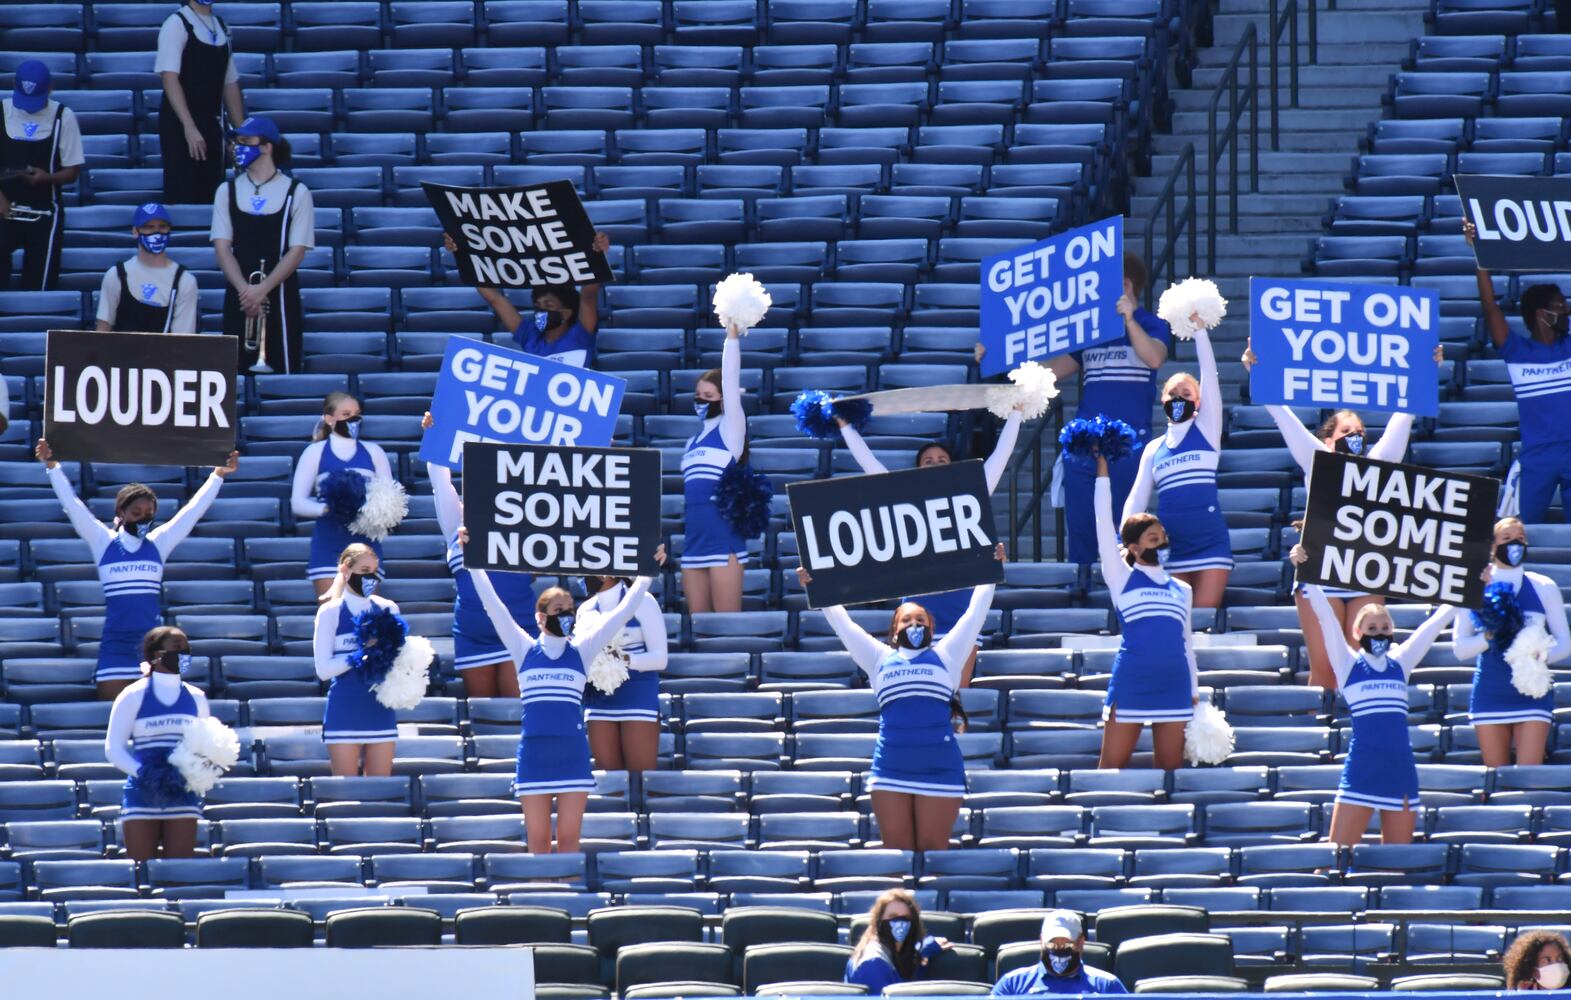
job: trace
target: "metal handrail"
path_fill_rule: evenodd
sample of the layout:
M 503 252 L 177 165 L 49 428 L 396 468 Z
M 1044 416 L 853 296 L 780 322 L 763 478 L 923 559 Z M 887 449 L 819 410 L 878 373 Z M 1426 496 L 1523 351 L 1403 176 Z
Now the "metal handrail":
M 1271 0 L 1269 22 L 1269 81 L 1271 96 L 1270 123 L 1271 147 L 1274 152 L 1280 150 L 1279 117 L 1279 65 L 1278 50 L 1284 28 L 1289 31 L 1289 79 L 1290 107 L 1299 107 L 1298 50 L 1298 0 L 1287 0 L 1278 14 L 1279 0 Z
M 1031 541 L 1032 561 L 1040 562 L 1042 558 L 1041 540 L 1043 529 L 1041 520 L 1043 501 L 1051 487 L 1051 463 L 1044 472 L 1044 452 L 1046 447 L 1056 442 L 1056 432 L 1043 441 L 1049 430 L 1057 428 L 1063 410 L 1056 400 L 1006 466 L 1006 474 L 1009 484 L 1009 506 L 1008 521 L 1010 528 L 1009 544 L 1012 549 L 1027 525 L 1035 518 L 1036 522 Z M 1019 474 L 1026 462 L 1030 462 L 1032 489 L 1023 512 L 1020 508 Z M 1022 558 L 1011 551 L 1011 558 Z
M 1250 174 L 1251 192 L 1259 190 L 1259 169 L 1258 32 L 1253 22 L 1248 22 L 1212 95 L 1209 108 L 1207 165 L 1209 174 L 1207 249 L 1208 269 L 1213 272 L 1216 268 L 1217 168 L 1223 151 L 1229 153 L 1229 231 L 1238 232 L 1238 160 L 1239 124 L 1246 110 L 1250 112 Z M 1229 107 L 1227 124 L 1219 139 L 1217 122 L 1219 107 L 1224 91 L 1228 94 Z M 1248 87 L 1239 86 L 1239 68 L 1247 51 L 1249 62 Z
M 1194 275 L 1197 269 L 1196 180 L 1195 152 L 1194 143 L 1186 143 L 1155 202 L 1146 223 L 1144 238 L 1144 259 L 1148 264 L 1149 278 L 1144 294 L 1148 308 L 1154 291 L 1164 277 L 1169 285 L 1181 277 L 1176 268 L 1179 235 L 1187 233 L 1188 275 Z M 1155 230 L 1157 222 L 1165 215 L 1166 240 L 1160 252 L 1155 252 Z M 1177 211 L 1177 186 L 1181 177 L 1185 177 L 1187 198 L 1182 212 Z

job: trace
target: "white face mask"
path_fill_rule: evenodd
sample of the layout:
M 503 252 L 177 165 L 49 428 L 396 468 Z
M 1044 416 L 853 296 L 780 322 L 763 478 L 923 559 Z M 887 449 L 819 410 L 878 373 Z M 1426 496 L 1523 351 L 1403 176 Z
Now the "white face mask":
M 1571 972 L 1566 963 L 1562 962 L 1557 962 L 1538 967 L 1536 978 L 1538 985 L 1548 990 L 1556 990 L 1565 985 Z

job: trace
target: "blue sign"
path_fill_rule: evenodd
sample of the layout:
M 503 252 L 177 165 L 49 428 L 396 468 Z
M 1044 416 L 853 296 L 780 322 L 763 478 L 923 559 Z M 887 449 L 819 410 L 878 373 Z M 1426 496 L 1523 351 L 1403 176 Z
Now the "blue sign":
M 1250 338 L 1256 361 L 1249 378 L 1252 403 L 1323 407 L 1345 407 L 1433 416 L 1438 414 L 1438 364 L 1434 359 L 1440 316 L 1438 292 L 1395 285 L 1357 285 L 1325 280 L 1292 280 L 1254 277 L 1250 284 Z
M 979 370 L 983 377 L 1010 371 L 1022 363 L 1079 350 L 1124 336 L 1125 328 L 1115 306 L 1123 293 L 1123 217 L 1117 215 L 981 261 L 980 340 L 985 349 Z
M 620 378 L 458 336 L 450 338 L 430 408 L 434 425 L 424 433 L 420 451 L 421 460 L 460 469 L 465 442 L 601 447 L 611 443 L 626 383 Z

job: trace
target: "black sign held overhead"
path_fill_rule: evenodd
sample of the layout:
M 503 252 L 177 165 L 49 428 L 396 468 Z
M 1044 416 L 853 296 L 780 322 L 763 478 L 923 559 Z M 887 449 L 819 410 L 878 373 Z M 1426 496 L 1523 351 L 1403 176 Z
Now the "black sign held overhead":
M 1322 451 L 1314 456 L 1302 541 L 1310 559 L 1298 567 L 1298 581 L 1362 591 L 1398 601 L 1480 607 L 1485 585 L 1479 577 L 1490 558 L 1499 482 L 1493 479 Z
M 1553 272 L 1571 270 L 1571 177 L 1457 175 L 1454 179 L 1465 217 L 1475 225 L 1474 253 L 1480 267 L 1496 271 Z
M 655 449 L 557 447 L 469 442 L 463 449 L 463 501 L 468 540 L 464 553 L 464 566 L 474 569 L 623 576 L 654 575 L 660 570 L 655 555 L 660 542 L 661 456 Z
M 458 247 L 457 261 L 463 282 L 488 286 L 518 288 L 611 281 L 612 273 L 604 254 L 591 249 L 596 231 L 570 180 L 562 180 L 533 185 L 489 188 L 465 188 L 426 182 L 422 185 L 444 229 Z
M 47 333 L 46 354 L 44 434 L 57 460 L 136 463 L 171 466 L 223 465 L 236 446 L 235 385 L 238 356 L 236 338 L 230 336 L 52 330 Z
M 871 603 L 913 594 L 932 593 L 1002 581 L 1003 566 L 996 560 L 993 515 L 982 462 L 970 461 L 888 473 L 788 484 L 787 491 L 801 559 L 813 579 L 807 587 L 808 607 Z

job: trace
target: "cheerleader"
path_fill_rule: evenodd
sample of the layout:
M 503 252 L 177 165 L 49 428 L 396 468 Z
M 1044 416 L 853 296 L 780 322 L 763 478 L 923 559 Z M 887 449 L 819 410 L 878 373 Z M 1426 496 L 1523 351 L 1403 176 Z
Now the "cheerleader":
M 1510 766 L 1514 743 L 1516 765 L 1542 765 L 1555 707 L 1553 686 L 1537 699 L 1522 693 L 1512 682 L 1513 671 L 1492 633 L 1482 631 L 1470 614 L 1459 615 L 1454 628 L 1454 650 L 1459 660 L 1476 659 L 1469 710 L 1486 767 Z M 1485 573 L 1486 582 L 1509 585 L 1515 592 L 1525 619 L 1524 627 L 1537 626 L 1547 630 L 1553 641 L 1545 665 L 1563 660 L 1571 650 L 1571 641 L 1561 591 L 1550 577 L 1526 571 L 1523 566 L 1528 547 L 1524 523 L 1515 517 L 1500 520 L 1495 524 L 1493 558 Z
M 966 788 L 963 757 L 952 723 L 951 700 L 960 683 L 963 667 L 986 620 L 994 590 L 993 584 L 973 588 L 966 611 L 944 639 L 935 641 L 933 617 L 920 603 L 903 602 L 892 615 L 887 643 L 868 635 L 838 604 L 821 610 L 856 665 L 866 674 L 880 707 L 879 731 L 868 785 L 883 847 L 901 850 L 946 850 Z M 797 576 L 805 588 L 811 581 L 811 573 L 799 566 Z M 995 552 L 998 561 L 1006 559 L 1002 543 Z
M 1108 462 L 1097 454 L 1094 503 L 1102 574 L 1112 596 L 1120 627 L 1120 646 L 1114 661 L 1104 709 L 1104 730 L 1098 768 L 1120 769 L 1128 765 L 1144 724 L 1152 725 L 1154 766 L 1172 771 L 1181 765 L 1185 728 L 1198 698 L 1198 672 L 1191 631 L 1192 591 L 1188 584 L 1169 575 L 1161 565 L 1159 552 L 1169 545 L 1164 524 L 1155 516 L 1144 512 L 1123 520 L 1119 533 L 1114 531 Z
M 165 764 L 191 722 L 211 714 L 204 692 L 180 679 L 191 663 L 191 646 L 185 633 L 176 627 L 160 626 L 147 632 L 141 643 L 143 661 L 139 667 L 143 677 L 130 683 L 115 699 L 110 712 L 105 740 L 106 759 L 129 776 L 124 788 L 121 813 L 123 840 L 126 856 L 140 862 L 154 857 L 183 858 L 194 856 L 201 799 L 188 789 L 171 799 L 152 795 L 137 783 L 138 774 L 149 764 Z
M 688 442 L 681 465 L 684 483 L 685 543 L 681 562 L 683 593 L 690 613 L 733 612 L 742 610 L 743 570 L 748 560 L 746 540 L 718 511 L 713 495 L 723 473 L 746 455 L 746 422 L 741 393 L 740 327 L 730 326 L 727 330 L 720 369 L 707 371 L 696 385 L 694 408 L 703 425 Z
M 1141 455 L 1135 481 L 1122 511 L 1123 522 L 1147 510 L 1154 490 L 1157 498 L 1157 512 L 1163 524 L 1172 526 L 1164 569 L 1192 589 L 1195 607 L 1214 608 L 1221 604 L 1233 563 L 1229 532 L 1219 501 L 1216 478 L 1222 438 L 1224 409 L 1221 399 L 1215 357 L 1206 327 L 1200 325 L 1194 339 L 1200 370 L 1200 380 L 1186 372 L 1169 378 L 1161 394 L 1161 404 L 1169 423 L 1165 434 L 1148 442 Z
M 398 605 L 376 594 L 381 578 L 378 553 L 369 545 L 354 542 L 343 549 L 331 581 L 316 614 L 313 638 L 315 669 L 320 680 L 329 682 L 322 731 L 334 776 L 390 776 L 397 733 L 396 712 L 378 701 L 360 671 L 351 668 L 348 657 L 357 648 L 354 619 L 376 605 L 398 614 Z
M 428 478 L 433 488 L 437 519 L 447 546 L 447 562 L 456 587 L 453 614 L 454 666 L 464 681 L 466 697 L 519 697 L 517 666 L 509 657 L 474 589 L 468 570 L 464 568 L 459 534 L 463 521 L 463 503 L 453 484 L 451 469 L 434 463 L 427 463 Z M 498 572 L 492 582 L 515 617 L 525 614 L 525 627 L 533 625 L 533 619 L 526 613 L 535 600 L 534 577 L 527 573 Z M 434 421 L 428 411 L 423 418 L 422 427 L 429 431 Z
M 312 435 L 312 441 L 297 459 L 292 488 L 291 505 L 295 518 L 314 520 L 307 575 L 314 585 L 319 599 L 328 592 L 339 573 L 339 555 L 352 543 L 368 545 L 380 559 L 381 545 L 363 536 L 352 534 L 345 522 L 331 513 L 319 493 L 329 474 L 341 471 L 357 472 L 368 479 L 391 479 L 390 465 L 384 451 L 376 444 L 359 440 L 362 417 L 360 401 L 346 392 L 332 392 L 325 396 L 321 418 Z
M 521 628 L 483 570 L 471 571 L 474 586 L 513 660 L 518 663 L 523 715 L 513 791 L 522 808 L 530 853 L 552 853 L 552 799 L 557 806 L 555 851 L 577 853 L 588 796 L 595 788 L 583 718 L 583 698 L 588 666 L 638 611 L 650 585 L 650 578 L 640 577 L 629 587 L 618 605 L 590 631 L 576 634 L 573 596 L 563 588 L 551 587 L 539 595 L 535 609 L 538 637 Z M 664 563 L 663 547 L 656 557 Z
M 1359 844 L 1374 812 L 1380 812 L 1382 843 L 1411 843 L 1420 788 L 1408 728 L 1408 676 L 1456 613 L 1455 607 L 1440 607 L 1404 642 L 1393 646 L 1393 623 L 1384 605 L 1365 605 L 1353 622 L 1358 645 L 1353 646 L 1341 636 L 1341 625 L 1320 587 L 1308 584 L 1306 596 L 1322 624 L 1321 632 L 1338 688 L 1351 713 L 1352 733 L 1333 810 L 1329 840 L 1344 847 Z M 1309 557 L 1301 545 L 1295 545 L 1289 558 L 1300 565 Z
M 653 771 L 657 766 L 659 735 L 659 675 L 668 662 L 668 636 L 663 615 L 654 595 L 644 594 L 631 621 L 621 633 L 620 652 L 626 663 L 628 678 L 609 695 L 592 686 L 586 689 L 585 702 L 589 743 L 596 766 L 602 770 Z M 587 599 L 580 607 L 580 613 L 609 614 L 625 598 L 630 581 L 625 578 L 590 576 L 583 578 Z
M 943 639 L 953 628 L 968 606 L 972 594 L 968 588 L 901 599 L 902 603 L 915 602 L 924 607 L 933 618 L 934 642 Z M 1010 414 L 1000 432 L 994 449 L 984 463 L 984 472 L 989 495 L 995 491 L 1005 472 L 1014 450 L 1021 424 L 1023 404 L 1019 404 Z M 889 471 L 867 446 L 858 431 L 844 420 L 837 418 L 847 448 L 865 474 L 881 474 Z M 914 467 L 921 468 L 952 463 L 955 457 L 946 444 L 934 441 L 917 450 Z M 977 648 L 973 647 L 963 669 L 960 687 L 969 687 L 977 656 Z
M 99 522 L 75 493 L 63 469 L 54 461 L 48 441 L 40 438 L 34 454 L 45 465 L 48 478 L 74 529 L 89 547 L 104 593 L 105 615 L 95 676 L 98 699 L 111 700 L 142 676 L 142 638 L 162 621 L 161 602 L 164 564 L 178 544 L 185 539 L 216 498 L 224 479 L 238 469 L 238 452 L 232 452 L 226 465 L 215 467 L 206 482 L 165 524 L 155 526 L 159 502 L 153 490 L 142 484 L 128 484 L 119 490 L 115 499 L 115 517 L 111 526 Z

